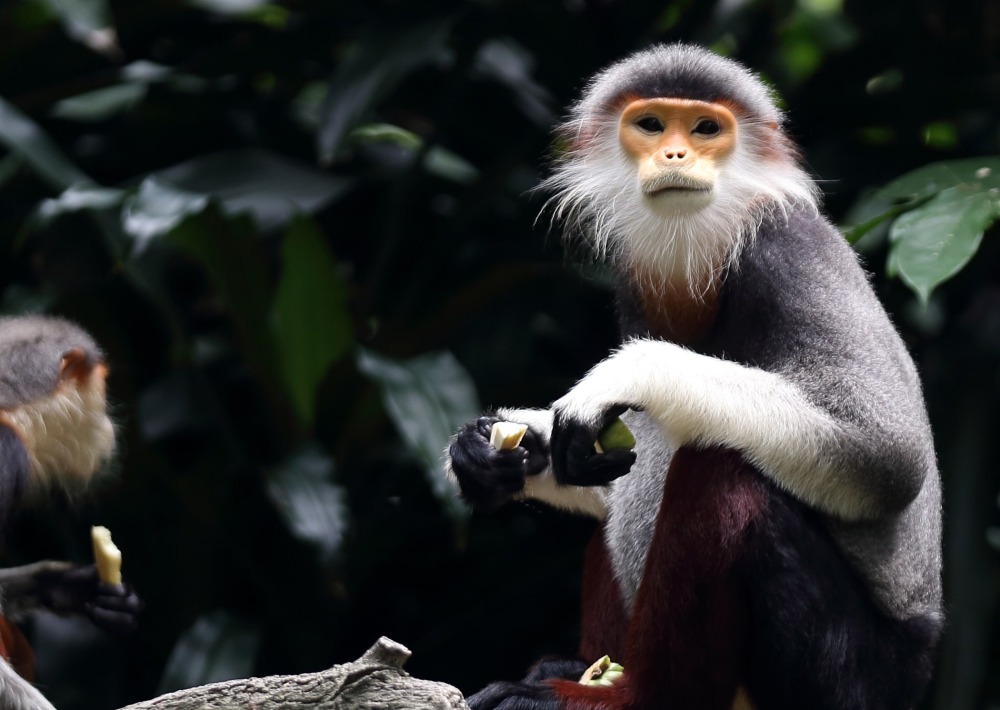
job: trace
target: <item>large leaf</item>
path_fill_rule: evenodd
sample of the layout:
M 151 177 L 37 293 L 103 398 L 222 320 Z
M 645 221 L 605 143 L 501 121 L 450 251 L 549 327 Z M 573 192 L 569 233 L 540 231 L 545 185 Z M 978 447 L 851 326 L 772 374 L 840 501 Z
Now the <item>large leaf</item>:
M 347 285 L 316 224 L 307 218 L 299 217 L 293 221 L 282 242 L 283 268 L 275 300 L 275 322 L 278 346 L 286 382 L 290 389 L 293 401 L 303 421 L 309 426 L 313 422 L 316 388 L 331 364 L 348 350 L 353 342 L 353 331 L 347 307 Z
M 122 222 L 125 232 L 134 238 L 134 253 L 139 254 L 144 251 L 150 240 L 165 235 L 175 228 L 188 216 L 202 212 L 208 205 L 209 200 L 207 195 L 183 191 L 153 175 L 143 180 L 137 192 L 126 200 L 122 214 Z
M 893 223 L 890 234 L 892 269 L 926 302 L 934 288 L 960 271 L 977 251 L 985 230 L 1000 214 L 1000 199 L 972 186 L 961 185 L 945 189 L 924 204 L 903 214 Z
M 330 83 L 321 111 L 321 128 L 318 134 L 319 153 L 322 161 L 329 162 L 334 159 L 351 129 L 367 117 L 373 106 L 390 92 L 405 76 L 435 59 L 442 57 L 446 49 L 445 45 L 452 23 L 450 19 L 419 25 L 400 32 L 378 34 L 360 42 L 340 65 Z
M 280 5 L 274 4 L 266 0 L 189 0 L 190 4 L 216 14 L 239 18 L 243 20 L 254 21 L 275 29 L 284 29 L 291 14 L 288 9 Z
M 158 689 L 159 694 L 220 681 L 249 677 L 252 673 L 261 638 L 261 632 L 256 625 L 240 619 L 225 611 L 215 611 L 202 616 L 178 640 L 168 660 Z
M 391 124 L 378 123 L 361 126 L 350 133 L 349 140 L 350 144 L 391 144 L 404 154 L 407 165 L 423 147 L 425 142 L 421 137 L 410 131 Z M 460 156 L 440 146 L 434 145 L 427 150 L 423 159 L 423 167 L 429 173 L 458 183 L 467 184 L 473 182 L 479 175 L 477 168 Z
M 135 240 L 135 249 L 140 254 L 149 241 L 167 234 L 189 216 L 202 212 L 213 199 L 227 215 L 250 214 L 255 218 L 259 229 L 281 228 L 299 213 L 310 213 L 321 208 L 348 188 L 350 181 L 323 173 L 262 150 L 251 149 L 226 152 L 197 158 L 149 175 L 143 180 L 137 193 L 126 202 L 122 217 L 124 228 Z
M 4 99 L 0 97 L 0 143 L 13 153 L 19 156 L 44 180 L 52 187 L 59 190 L 64 190 L 76 184 L 94 184 L 93 180 L 74 165 L 39 126 Z
M 85 122 L 98 122 L 127 111 L 139 103 L 145 97 L 148 90 L 148 84 L 141 82 L 126 82 L 105 87 L 66 98 L 56 103 L 52 108 L 52 115 L 60 118 Z
M 120 52 L 116 31 L 112 23 L 109 3 L 105 0 L 41 0 L 45 5 L 59 18 L 66 32 L 71 38 L 84 44 L 93 50 L 111 56 L 118 56 Z
M 36 217 L 42 225 L 47 224 L 62 215 L 69 214 L 82 210 L 106 210 L 118 207 L 123 202 L 126 193 L 122 190 L 92 185 L 83 184 L 70 187 L 61 193 L 58 197 L 44 200 L 39 205 L 36 213 Z
M 293 535 L 316 546 L 324 563 L 329 563 L 340 548 L 347 526 L 348 514 L 344 490 L 332 482 L 334 465 L 332 459 L 317 446 L 308 446 L 267 476 L 267 491 Z
M 533 79 L 535 57 L 531 52 L 510 38 L 487 40 L 478 51 L 475 61 L 475 70 L 505 86 L 511 91 L 520 111 L 536 124 L 549 129 L 556 121 L 556 116 L 552 109 L 553 99 L 549 92 Z
M 262 326 L 269 321 L 272 297 L 268 258 L 249 218 L 222 219 L 214 209 L 208 209 L 201 215 L 184 221 L 171 232 L 170 240 L 185 250 L 202 265 L 220 299 L 228 307 L 247 357 L 257 374 L 269 385 L 278 377 L 277 355 L 271 329 Z
M 932 196 L 946 189 L 960 185 L 977 186 L 983 189 L 1000 188 L 1000 157 L 985 157 L 933 163 L 907 173 L 885 185 L 874 194 L 875 199 L 886 198 L 895 200 L 911 201 Z
M 297 213 L 313 213 L 347 190 L 351 182 L 344 178 L 335 177 L 267 151 L 258 149 L 244 149 L 224 152 L 197 158 L 158 172 L 153 176 L 160 182 L 188 193 L 206 195 L 218 201 L 225 214 L 251 213 L 262 230 L 284 227 Z
M 905 174 L 867 196 L 851 209 L 844 232 L 849 242 L 854 243 L 874 230 L 909 210 L 917 207 L 944 190 L 963 185 L 983 191 L 1000 188 L 1000 157 L 984 157 L 932 163 Z
M 270 4 L 268 0 L 189 0 L 189 4 L 207 10 L 220 14 L 231 15 L 239 15 L 259 9 Z
M 442 473 L 442 456 L 448 441 L 460 425 L 478 415 L 480 408 L 474 384 L 465 368 L 448 352 L 431 353 L 406 361 L 394 360 L 380 356 L 368 350 L 360 350 L 358 356 L 359 369 L 378 382 L 386 409 L 406 444 L 422 463 L 435 494 L 445 502 L 450 512 L 459 516 L 465 511 L 458 503 L 453 487 Z

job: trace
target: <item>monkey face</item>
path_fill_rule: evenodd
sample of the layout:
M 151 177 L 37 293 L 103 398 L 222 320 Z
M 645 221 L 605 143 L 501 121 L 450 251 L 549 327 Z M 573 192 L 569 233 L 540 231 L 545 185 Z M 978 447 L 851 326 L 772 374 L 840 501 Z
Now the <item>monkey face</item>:
M 2 421 L 14 428 L 26 449 L 30 467 L 30 489 L 38 489 L 54 482 L 69 493 L 82 488 L 108 461 L 114 452 L 115 438 L 113 425 L 106 412 L 105 388 L 106 366 L 101 362 L 87 362 L 82 350 L 74 349 L 65 354 L 60 365 L 60 374 L 52 393 L 3 412 Z
M 635 100 L 626 106 L 619 121 L 619 141 L 623 150 L 636 165 L 641 193 L 656 206 L 671 209 L 682 207 L 698 209 L 711 201 L 719 172 L 736 147 L 738 124 L 732 112 L 721 104 L 692 100 L 665 98 Z
M 54 484 L 72 494 L 84 487 L 94 475 L 102 470 L 115 451 L 115 431 L 107 412 L 105 392 L 106 367 L 103 355 L 89 335 L 72 323 L 55 318 L 36 316 L 0 318 L 0 362 L 5 366 L 5 375 L 0 384 L 0 425 L 13 431 L 23 452 L 29 490 L 44 491 Z

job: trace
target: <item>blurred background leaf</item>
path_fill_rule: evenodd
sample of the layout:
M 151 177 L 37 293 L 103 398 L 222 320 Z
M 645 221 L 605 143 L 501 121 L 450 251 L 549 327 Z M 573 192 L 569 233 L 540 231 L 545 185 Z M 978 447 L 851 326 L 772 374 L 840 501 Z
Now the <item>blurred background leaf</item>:
M 423 465 L 429 484 L 453 514 L 460 514 L 462 507 L 458 504 L 454 486 L 441 474 L 443 453 L 446 443 L 459 426 L 477 416 L 480 410 L 474 384 L 468 374 L 452 354 L 447 352 L 427 354 L 407 361 L 393 361 L 362 349 L 358 355 L 358 366 L 361 371 L 378 382 L 386 409 L 406 443 Z
M 210 683 L 248 677 L 252 671 L 257 649 L 260 643 L 260 633 L 253 625 L 224 611 L 215 611 L 207 614 L 198 619 L 195 624 L 181 635 L 167 664 L 158 692 L 163 693 Z
M 292 532 L 296 537 L 314 544 L 319 549 L 321 560 L 328 565 L 340 548 L 346 531 L 348 514 L 343 489 L 331 483 L 333 470 L 333 460 L 315 445 L 303 449 L 270 475 L 268 492 Z
M 80 183 L 93 182 L 70 161 L 60 149 L 37 125 L 9 102 L 0 97 L 0 142 L 13 154 L 21 158 L 46 181 L 52 186 L 65 189 Z
M 347 283 L 340 273 L 316 224 L 301 216 L 293 221 L 282 241 L 282 276 L 278 283 L 275 304 L 276 337 L 281 354 L 285 378 L 302 421 L 309 426 L 313 423 L 315 393 L 330 365 L 353 345 L 353 329 L 347 307 Z

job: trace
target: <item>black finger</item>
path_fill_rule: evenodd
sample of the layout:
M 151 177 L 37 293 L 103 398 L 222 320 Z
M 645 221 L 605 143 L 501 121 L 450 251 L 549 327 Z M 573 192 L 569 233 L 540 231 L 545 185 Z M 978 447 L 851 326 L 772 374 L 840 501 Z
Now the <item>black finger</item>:
M 137 614 L 145 607 L 144 602 L 133 592 L 111 594 L 107 593 L 99 593 L 95 597 L 92 604 L 97 607 L 114 611 L 119 611 Z
M 100 607 L 94 604 L 87 604 L 86 610 L 93 623 L 101 629 L 114 633 L 127 633 L 132 631 L 138 626 L 138 619 L 136 613 L 108 609 Z
M 581 461 L 573 476 L 576 480 L 575 485 L 588 486 L 605 485 L 618 478 L 627 474 L 636 460 L 636 452 L 629 450 L 617 450 L 599 454 L 594 454 Z
M 488 415 L 479 418 L 476 423 L 476 428 L 479 434 L 488 441 L 490 440 L 492 431 L 492 425 L 499 421 L 499 417 Z
M 525 472 L 526 475 L 537 475 L 550 466 L 550 451 L 549 447 L 535 431 L 529 428 L 522 439 L 520 446 L 524 448 L 527 452 L 527 458 Z

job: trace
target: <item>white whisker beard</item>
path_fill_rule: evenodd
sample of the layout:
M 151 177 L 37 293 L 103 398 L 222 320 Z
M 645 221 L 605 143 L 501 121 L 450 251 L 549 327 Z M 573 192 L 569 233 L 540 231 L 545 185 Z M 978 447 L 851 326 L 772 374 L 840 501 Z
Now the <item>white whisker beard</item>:
M 565 240 L 582 240 L 597 257 L 619 268 L 638 267 L 638 279 L 645 273 L 656 275 L 656 283 L 641 284 L 655 290 L 669 283 L 683 283 L 696 296 L 715 278 L 734 266 L 742 249 L 753 240 L 766 213 L 777 211 L 785 215 L 792 206 L 804 205 L 817 210 L 818 189 L 805 172 L 790 158 L 766 159 L 761 126 L 741 120 L 738 148 L 726 159 L 706 205 L 702 194 L 690 198 L 698 203 L 685 206 L 686 196 L 661 197 L 643 194 L 634 163 L 623 153 L 618 143 L 617 116 L 610 116 L 586 142 L 586 149 L 570 152 L 557 163 L 553 174 L 539 186 L 552 194 L 542 210 L 550 213 L 553 221 L 563 223 Z M 567 133 L 582 137 L 586 131 L 571 125 Z

